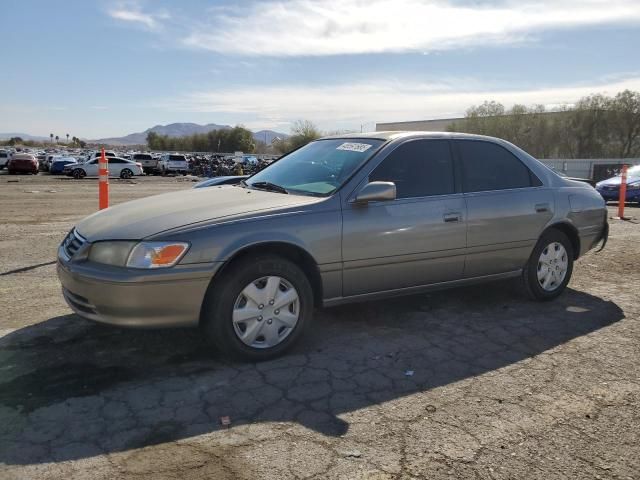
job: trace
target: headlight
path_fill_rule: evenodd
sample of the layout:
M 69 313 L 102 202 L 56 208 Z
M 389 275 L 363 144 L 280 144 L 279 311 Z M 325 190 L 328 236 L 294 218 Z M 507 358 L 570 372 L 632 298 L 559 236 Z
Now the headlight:
M 124 241 L 106 241 L 104 242 L 97 242 L 92 245 L 89 254 L 89 260 L 98 263 L 123 267 L 127 264 L 127 260 L 131 251 L 136 244 L 136 242 Z
M 147 269 L 173 267 L 182 258 L 189 248 L 189 244 L 182 242 L 140 242 L 132 250 L 126 262 L 126 267 Z
M 628 190 L 636 190 L 640 189 L 640 183 L 634 183 L 632 184 L 628 184 L 627 187 Z

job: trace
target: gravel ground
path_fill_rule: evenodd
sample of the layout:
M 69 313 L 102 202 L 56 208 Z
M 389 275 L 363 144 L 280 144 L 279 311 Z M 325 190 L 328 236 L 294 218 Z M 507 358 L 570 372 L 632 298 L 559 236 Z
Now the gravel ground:
M 603 253 L 590 253 L 577 263 L 569 290 L 553 303 L 527 301 L 517 282 L 501 283 L 318 311 L 315 324 L 300 346 L 284 358 L 260 364 L 228 363 L 206 344 L 196 330 L 130 331 L 92 324 L 72 314 L 61 297 L 53 263 L 57 245 L 75 221 L 97 209 L 96 182 L 39 177 L 0 177 L 0 450 L 0 479 L 64 479 L 164 478 L 187 479 L 343 479 L 450 478 L 493 479 L 640 479 L 640 300 L 640 224 L 611 220 L 611 238 Z M 186 178 L 145 178 L 131 182 L 111 181 L 112 203 L 192 186 Z M 628 213 L 639 218 L 640 210 L 630 206 Z M 228 417 L 230 425 L 221 425 L 221 417 Z

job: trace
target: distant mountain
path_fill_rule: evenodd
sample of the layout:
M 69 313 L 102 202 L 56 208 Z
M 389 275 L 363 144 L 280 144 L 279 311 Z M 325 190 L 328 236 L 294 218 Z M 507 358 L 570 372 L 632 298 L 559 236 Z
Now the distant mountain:
M 16 137 L 20 137 L 24 140 L 39 141 L 48 141 L 51 139 L 48 137 L 38 136 L 34 136 L 24 133 L 0 133 L 0 140 L 5 140 Z
M 271 130 L 262 130 L 253 133 L 253 137 L 257 140 L 267 144 L 268 145 L 272 143 L 275 138 L 285 139 L 289 137 L 289 135 Z
M 122 145 L 134 145 L 145 144 L 148 132 L 154 132 L 160 135 L 166 135 L 170 137 L 178 137 L 191 135 L 201 133 L 206 133 L 213 130 L 230 129 L 230 125 L 223 125 L 213 124 L 201 125 L 194 123 L 175 123 L 167 125 L 157 125 L 142 132 L 134 133 L 121 137 L 104 138 L 90 141 L 92 143 L 106 144 L 115 146 Z M 253 134 L 255 140 L 261 141 L 270 144 L 275 137 L 285 138 L 289 135 L 269 130 L 262 130 Z

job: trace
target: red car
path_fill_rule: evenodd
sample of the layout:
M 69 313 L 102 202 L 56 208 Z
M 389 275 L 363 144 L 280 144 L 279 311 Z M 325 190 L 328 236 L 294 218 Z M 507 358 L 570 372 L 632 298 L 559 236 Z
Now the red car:
M 37 174 L 39 169 L 37 158 L 33 155 L 29 154 L 14 154 L 7 164 L 8 172 L 9 174 L 24 173 L 28 173 Z

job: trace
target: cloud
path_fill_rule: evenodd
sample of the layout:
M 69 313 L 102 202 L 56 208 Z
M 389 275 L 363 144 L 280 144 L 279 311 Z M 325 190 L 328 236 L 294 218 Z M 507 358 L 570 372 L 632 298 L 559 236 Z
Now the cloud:
M 214 92 L 199 92 L 186 94 L 174 100 L 162 102 L 154 106 L 170 111 L 214 114 L 243 121 L 247 126 L 268 127 L 284 125 L 301 118 L 312 120 L 325 129 L 347 128 L 358 129 L 362 123 L 375 121 L 380 122 L 403 121 L 463 116 L 469 106 L 488 100 L 496 100 L 508 107 L 516 103 L 529 105 L 542 104 L 550 108 L 573 103 L 581 97 L 594 93 L 602 93 L 613 95 L 625 89 L 640 90 L 640 75 L 609 83 L 597 83 L 522 90 L 492 89 L 478 89 L 473 82 L 464 81 L 460 84 L 434 84 L 391 81 L 324 87 L 294 85 L 257 88 L 253 87 L 218 89 Z
M 543 30 L 615 23 L 640 23 L 640 2 L 635 0 L 509 0 L 482 7 L 478 2 L 465 3 L 454 0 L 276 0 L 254 1 L 230 8 L 218 10 L 183 40 L 185 44 L 192 47 L 228 54 L 282 56 L 307 56 L 399 52 L 425 52 L 498 43 L 508 43 L 525 39 L 529 35 Z
M 123 6 L 108 11 L 109 16 L 117 20 L 134 24 L 137 24 L 151 30 L 157 30 L 161 25 L 160 21 L 169 18 L 169 16 L 166 12 L 150 13 L 145 13 L 136 5 L 130 5 L 128 6 Z

